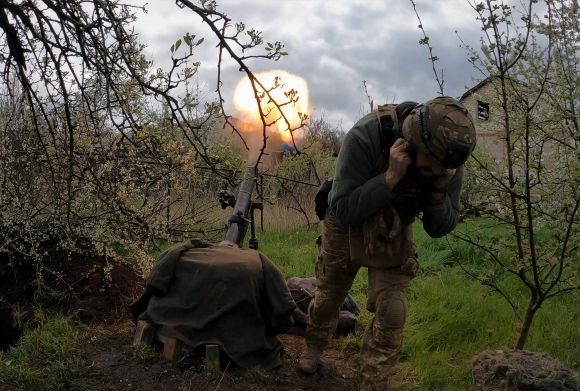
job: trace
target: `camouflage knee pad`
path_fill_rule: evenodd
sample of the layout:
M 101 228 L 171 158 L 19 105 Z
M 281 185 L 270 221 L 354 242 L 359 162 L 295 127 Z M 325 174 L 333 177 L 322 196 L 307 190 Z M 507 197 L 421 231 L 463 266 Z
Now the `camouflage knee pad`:
M 380 296 L 376 303 L 375 322 L 373 336 L 377 344 L 394 347 L 399 346 L 402 342 L 402 330 L 406 320 L 407 305 L 404 291 L 390 291 Z

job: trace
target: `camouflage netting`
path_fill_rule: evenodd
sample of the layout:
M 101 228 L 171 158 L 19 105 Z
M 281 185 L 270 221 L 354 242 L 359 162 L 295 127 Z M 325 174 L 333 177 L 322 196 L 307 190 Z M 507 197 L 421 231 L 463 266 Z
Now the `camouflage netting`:
M 474 390 L 479 391 L 576 391 L 580 390 L 580 376 L 576 372 L 559 361 L 550 357 L 545 354 L 522 350 L 496 350 L 479 353 L 472 361 L 475 385 Z

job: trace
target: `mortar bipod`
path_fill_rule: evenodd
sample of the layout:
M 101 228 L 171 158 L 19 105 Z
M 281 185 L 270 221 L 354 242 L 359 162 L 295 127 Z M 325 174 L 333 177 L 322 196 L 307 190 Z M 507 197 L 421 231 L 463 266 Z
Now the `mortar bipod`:
M 262 212 L 263 214 L 263 204 L 260 202 L 253 202 L 251 203 L 250 212 L 250 220 L 251 236 L 249 239 L 249 248 L 256 250 L 258 249 L 258 239 L 256 235 L 255 234 L 255 224 L 254 211 L 255 209 L 259 209 L 261 214 Z

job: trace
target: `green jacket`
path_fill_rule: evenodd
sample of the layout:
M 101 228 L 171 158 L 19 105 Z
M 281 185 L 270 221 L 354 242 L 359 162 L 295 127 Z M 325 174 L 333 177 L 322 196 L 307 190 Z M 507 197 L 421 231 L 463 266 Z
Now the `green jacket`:
M 405 190 L 399 188 L 404 179 L 393 189 L 389 188 L 384 178 L 383 172 L 388 162 L 387 157 L 382 151 L 378 118 L 375 113 L 369 113 L 357 122 L 347 134 L 339 153 L 333 185 L 328 198 L 329 205 L 339 222 L 346 227 L 351 227 L 357 225 L 395 200 L 396 196 Z M 433 206 L 424 201 L 419 207 L 423 214 L 423 227 L 430 236 L 435 238 L 444 236 L 455 228 L 459 220 L 460 204 L 459 199 L 463 181 L 464 167 L 460 166 L 448 186 L 448 192 L 444 202 Z M 414 102 L 404 102 L 396 107 L 393 116 L 394 127 L 393 131 L 395 135 L 399 134 L 399 124 L 402 123 L 401 116 L 402 108 L 417 104 Z M 413 211 L 413 217 L 419 212 Z

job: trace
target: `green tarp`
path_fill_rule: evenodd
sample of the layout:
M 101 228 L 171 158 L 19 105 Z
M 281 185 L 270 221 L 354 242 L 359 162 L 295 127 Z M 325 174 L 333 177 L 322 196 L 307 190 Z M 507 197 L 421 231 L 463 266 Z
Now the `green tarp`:
M 296 307 L 280 271 L 266 256 L 254 250 L 237 248 L 224 245 L 214 246 L 199 240 L 194 239 L 169 248 L 157 258 L 147 280 L 147 289 L 153 293 L 146 310 L 139 315 L 139 320 L 148 320 L 155 324 L 157 332 L 163 336 L 177 338 L 192 347 L 208 344 L 218 344 L 234 362 L 243 368 L 261 367 L 269 371 L 281 365 L 280 356 L 281 343 L 275 335 L 287 331 L 292 325 L 291 315 Z

